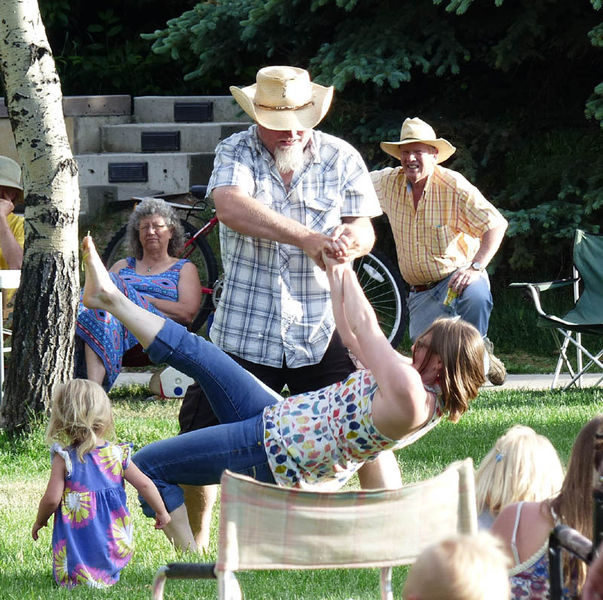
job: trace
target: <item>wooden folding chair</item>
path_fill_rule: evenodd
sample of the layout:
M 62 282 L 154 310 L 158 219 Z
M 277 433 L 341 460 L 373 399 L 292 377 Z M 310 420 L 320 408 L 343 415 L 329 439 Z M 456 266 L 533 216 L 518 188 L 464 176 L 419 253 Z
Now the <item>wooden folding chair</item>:
M 412 563 L 424 548 L 452 534 L 477 532 L 477 517 L 472 459 L 468 459 L 452 464 L 442 473 L 430 479 L 406 486 L 398 490 L 381 490 L 334 492 L 320 492 L 286 488 L 258 482 L 250 478 L 225 471 L 221 481 L 221 500 L 218 557 L 215 564 L 175 563 L 159 568 L 153 583 L 153 600 L 162 600 L 166 579 L 215 577 L 218 582 L 218 597 L 223 600 L 240 600 L 242 596 L 235 574 L 240 571 L 282 569 L 331 569 L 376 567 L 381 569 L 381 600 L 393 600 L 391 581 L 392 567 Z

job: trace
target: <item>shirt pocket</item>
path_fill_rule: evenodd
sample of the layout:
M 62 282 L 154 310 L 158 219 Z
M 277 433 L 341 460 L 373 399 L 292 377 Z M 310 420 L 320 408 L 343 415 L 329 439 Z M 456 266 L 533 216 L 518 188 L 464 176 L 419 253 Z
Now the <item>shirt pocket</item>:
M 271 186 L 269 182 L 265 182 L 261 180 L 255 183 L 256 184 L 251 194 L 250 195 L 256 200 L 266 206 L 274 210 L 278 209 L 274 199 L 275 195 L 274 190 Z
M 303 209 L 305 213 L 304 218 L 306 226 L 315 231 L 328 232 L 341 223 L 341 219 L 338 199 L 322 195 L 310 198 L 306 198 L 303 204 Z
M 447 225 L 436 225 L 431 227 L 430 234 L 431 253 L 435 256 L 444 256 L 448 254 L 448 250 L 456 235 L 453 229 Z

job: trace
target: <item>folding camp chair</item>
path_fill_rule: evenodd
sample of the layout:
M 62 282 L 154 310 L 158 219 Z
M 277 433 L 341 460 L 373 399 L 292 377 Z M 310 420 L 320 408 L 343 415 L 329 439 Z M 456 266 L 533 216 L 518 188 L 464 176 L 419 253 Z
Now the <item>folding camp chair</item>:
M 425 547 L 457 532 L 474 533 L 477 527 L 473 464 L 469 458 L 453 464 L 436 477 L 395 490 L 381 490 L 334 492 L 322 492 L 285 488 L 258 482 L 250 478 L 225 471 L 221 481 L 221 500 L 218 556 L 216 564 L 174 563 L 160 568 L 153 583 L 153 600 L 162 600 L 166 578 L 218 578 L 218 597 L 223 600 L 241 600 L 241 592 L 235 575 L 237 571 L 281 569 L 332 569 L 377 567 L 381 569 L 381 600 L 392 600 L 391 567 L 412 563 Z
M 562 600 L 563 575 L 562 552 L 564 550 L 569 552 L 574 556 L 589 565 L 595 557 L 597 550 L 603 540 L 603 429 L 600 428 L 596 435 L 597 439 L 594 450 L 594 467 L 597 474 L 593 491 L 593 537 L 592 541 L 573 529 L 563 524 L 556 526 L 549 538 L 548 554 L 550 569 L 550 594 L 551 600 Z
M 603 381 L 603 347 L 590 351 L 582 344 L 582 334 L 592 334 L 603 340 L 603 236 L 592 235 L 580 230 L 576 230 L 573 249 L 573 278 L 539 283 L 513 283 L 509 286 L 526 290 L 527 294 L 533 301 L 538 317 L 538 325 L 551 329 L 554 338 L 559 350 L 559 357 L 550 389 L 555 387 L 563 366 L 567 368 L 571 378 L 564 388 L 566 389 L 573 385 L 582 386 L 581 378 L 590 368 L 595 368 L 602 373 L 595 386 Z M 540 293 L 567 285 L 573 285 L 574 307 L 562 317 L 546 313 L 542 307 Z M 570 344 L 576 348 L 576 369 L 574 369 L 568 355 Z M 584 356 L 589 360 L 584 365 Z

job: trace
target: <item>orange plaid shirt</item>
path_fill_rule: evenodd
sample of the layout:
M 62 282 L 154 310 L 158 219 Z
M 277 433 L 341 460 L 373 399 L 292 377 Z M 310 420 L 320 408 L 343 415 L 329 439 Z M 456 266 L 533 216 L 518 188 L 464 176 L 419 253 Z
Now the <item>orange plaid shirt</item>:
M 469 263 L 479 248 L 483 234 L 490 229 L 507 222 L 498 210 L 466 179 L 459 173 L 436 165 L 434 173 L 429 177 L 422 196 L 415 211 L 411 190 L 402 168 L 388 168 L 370 173 L 372 181 L 383 210 L 388 216 L 396 245 L 399 266 L 404 279 L 409 285 L 424 285 L 441 280 L 459 268 Z

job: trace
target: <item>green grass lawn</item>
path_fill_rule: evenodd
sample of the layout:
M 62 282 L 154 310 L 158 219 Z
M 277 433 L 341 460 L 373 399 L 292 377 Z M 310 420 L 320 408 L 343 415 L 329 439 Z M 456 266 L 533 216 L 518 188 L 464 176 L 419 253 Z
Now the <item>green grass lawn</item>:
M 161 533 L 154 530 L 150 519 L 146 519 L 138 508 L 132 488 L 128 486 L 129 505 L 135 521 L 137 546 L 132 562 L 122 571 L 121 582 L 107 590 L 77 589 L 70 591 L 56 588 L 51 573 L 51 528 L 42 530 L 38 543 L 31 539 L 30 531 L 49 473 L 49 454 L 43 439 L 45 422 L 40 422 L 30 435 L 14 440 L 0 432 L 0 513 L 3 525 L 0 540 L 0 595 L 3 600 L 31 600 L 55 598 L 149 599 L 152 577 L 160 564 L 181 559 Z M 575 435 L 588 420 L 603 410 L 603 390 L 599 388 L 567 392 L 483 391 L 465 416 L 456 424 L 445 422 L 415 444 L 400 451 L 398 457 L 405 482 L 420 480 L 436 474 L 454 461 L 470 455 L 477 464 L 498 437 L 513 423 L 522 423 L 549 437 L 566 463 Z M 323 571 L 248 573 L 240 578 L 245 597 L 272 599 L 301 599 L 358 600 L 378 597 L 378 572 L 373 570 L 335 572 Z M 179 401 L 147 400 L 148 391 L 143 388 L 130 388 L 113 395 L 119 440 L 132 440 L 136 449 L 149 442 L 175 434 Z M 215 581 L 177 581 L 167 583 L 166 598 L 210 598 L 215 596 Z M 395 594 L 399 597 L 406 569 L 397 569 L 394 576 Z M 213 538 L 208 560 L 215 556 L 217 542 Z

